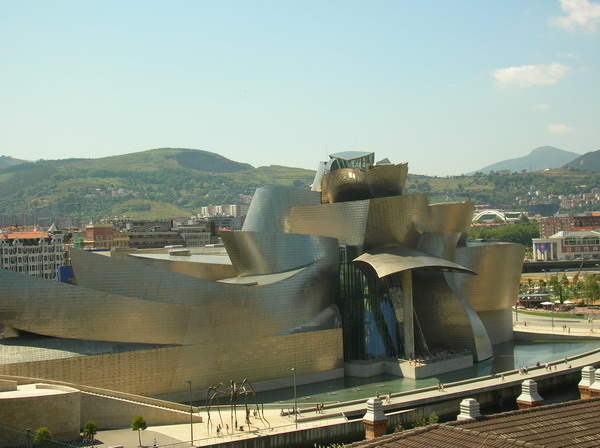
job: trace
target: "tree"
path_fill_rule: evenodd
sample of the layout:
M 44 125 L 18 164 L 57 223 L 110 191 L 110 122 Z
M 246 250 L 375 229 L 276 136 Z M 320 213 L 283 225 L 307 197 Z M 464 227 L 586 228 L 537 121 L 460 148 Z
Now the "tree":
M 569 295 L 570 285 L 571 287 L 568 277 L 564 273 L 560 280 L 560 282 L 562 289 L 562 293 L 560 299 L 561 305 L 565 299 L 568 299 Z
M 53 440 L 52 437 L 52 432 L 46 427 L 40 427 L 35 431 L 33 441 L 34 443 L 39 444 L 45 443 Z
M 84 437 L 90 438 L 93 440 L 99 429 L 99 427 L 97 423 L 92 421 L 87 421 L 83 426 L 82 433 Z
M 593 305 L 596 301 L 600 299 L 600 286 L 595 275 L 589 274 L 584 274 L 582 284 L 582 288 L 584 293 L 586 297 Z
M 147 426 L 146 422 L 142 416 L 136 416 L 132 422 L 131 425 L 132 430 L 137 431 L 138 431 L 139 444 L 140 448 L 142 446 L 141 441 L 141 431 L 146 430 Z
M 554 296 L 559 298 L 559 299 L 562 304 L 562 286 L 559 279 L 557 275 L 552 275 L 550 278 L 549 282 L 552 292 Z

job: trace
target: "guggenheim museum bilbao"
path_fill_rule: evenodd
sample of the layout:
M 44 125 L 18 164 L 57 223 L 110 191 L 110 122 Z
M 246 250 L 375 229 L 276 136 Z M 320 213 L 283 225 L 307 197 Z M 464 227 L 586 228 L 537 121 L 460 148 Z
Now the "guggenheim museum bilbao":
M 190 257 L 138 255 L 107 256 L 71 249 L 72 282 L 64 283 L 1 269 L 0 322 L 5 333 L 0 343 L 0 374 L 56 380 L 150 396 L 166 396 L 186 391 L 190 380 L 198 390 L 234 379 L 275 384 L 290 377 L 291 368 L 307 382 L 344 376 L 344 365 L 359 360 L 404 360 L 420 357 L 426 360 L 438 353 L 471 353 L 475 363 L 493 356 L 492 345 L 512 339 L 511 307 L 517 295 L 524 249 L 522 245 L 494 243 L 466 244 L 473 211 L 472 202 L 430 204 L 427 193 L 403 195 L 408 166 L 375 161 L 373 152 L 346 152 L 331 155 L 329 161 L 320 163 L 311 191 L 275 186 L 256 190 L 242 231 L 224 231 L 221 235 L 228 256 L 204 258 L 201 264 Z

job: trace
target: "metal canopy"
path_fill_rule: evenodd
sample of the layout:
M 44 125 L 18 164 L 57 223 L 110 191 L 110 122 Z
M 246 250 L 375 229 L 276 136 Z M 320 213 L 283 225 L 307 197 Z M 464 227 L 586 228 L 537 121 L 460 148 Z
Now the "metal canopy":
M 391 246 L 369 251 L 364 253 L 352 261 L 356 263 L 365 263 L 372 267 L 379 278 L 404 271 L 414 269 L 444 270 L 474 274 L 477 273 L 459 264 L 430 254 L 413 248 L 397 246 Z

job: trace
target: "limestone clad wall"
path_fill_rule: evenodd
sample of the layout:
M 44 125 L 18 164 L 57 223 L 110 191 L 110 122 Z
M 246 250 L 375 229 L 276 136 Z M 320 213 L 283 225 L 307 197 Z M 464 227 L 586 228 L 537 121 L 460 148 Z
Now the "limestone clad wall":
M 186 391 L 188 387 L 186 381 L 191 380 L 195 389 L 202 389 L 232 380 L 241 382 L 245 378 L 251 381 L 275 379 L 290 376 L 290 367 L 295 367 L 298 375 L 327 371 L 343 367 L 342 329 L 333 329 L 313 332 L 291 334 L 258 339 L 240 340 L 236 346 L 229 343 L 205 345 L 181 346 L 43 361 L 0 365 L 0 374 L 49 379 L 122 391 L 147 396 L 156 396 Z
M 0 421 L 13 426 L 30 429 L 34 431 L 41 427 L 48 427 L 54 436 L 67 439 L 76 439 L 80 433 L 80 408 L 81 400 L 79 391 L 73 390 L 70 392 L 54 393 L 46 395 L 34 395 L 3 398 L 0 393 Z M 24 444 L 22 437 L 15 433 L 4 431 L 0 434 L 0 447 L 6 447 Z

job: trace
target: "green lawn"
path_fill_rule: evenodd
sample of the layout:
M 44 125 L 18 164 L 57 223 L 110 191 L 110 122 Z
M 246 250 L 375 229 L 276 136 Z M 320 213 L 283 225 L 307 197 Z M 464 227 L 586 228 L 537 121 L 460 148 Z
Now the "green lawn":
M 521 310 L 517 310 L 518 314 L 527 315 L 531 315 L 548 317 L 563 318 L 578 319 L 582 319 L 586 318 L 584 314 L 580 314 L 561 312 L 555 312 L 553 313 L 549 312 L 527 311 Z

